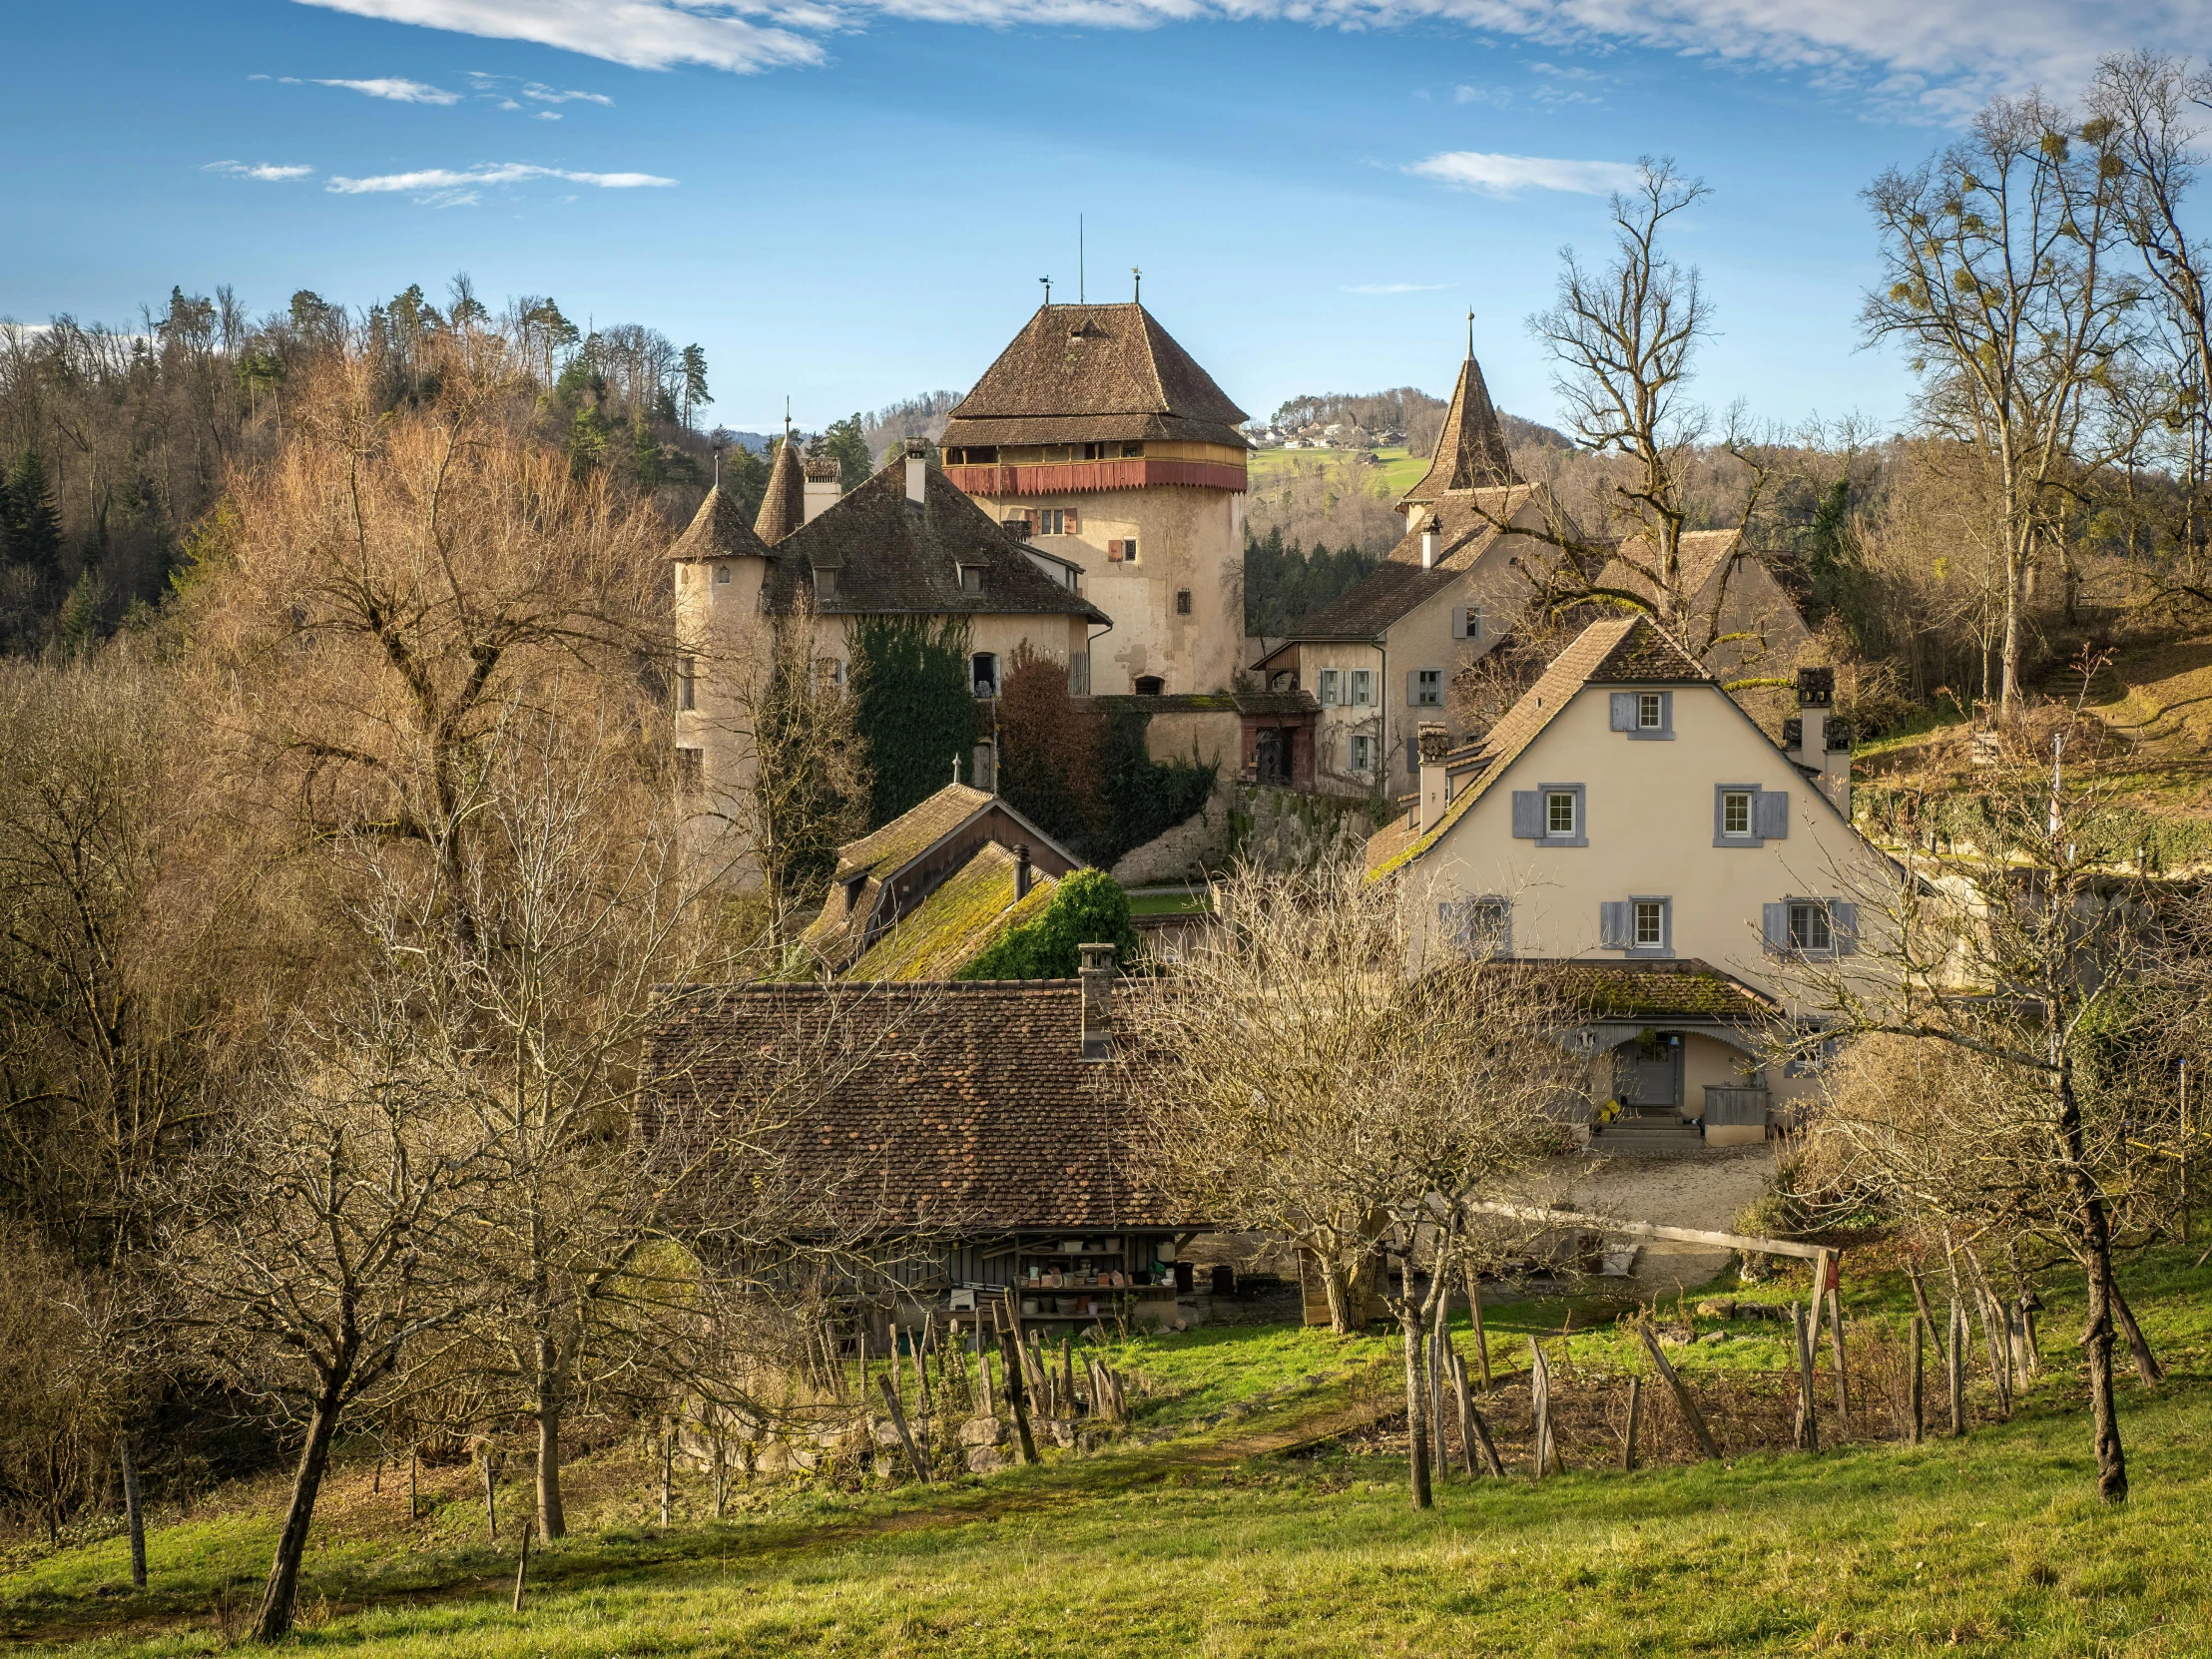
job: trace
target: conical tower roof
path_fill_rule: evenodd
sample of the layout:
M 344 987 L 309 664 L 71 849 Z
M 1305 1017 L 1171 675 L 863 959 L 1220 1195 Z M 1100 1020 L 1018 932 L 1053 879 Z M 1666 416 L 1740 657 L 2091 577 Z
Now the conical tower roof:
M 710 560 L 735 557 L 769 557 L 770 549 L 744 517 L 740 504 L 717 484 L 706 496 L 692 521 L 670 550 L 672 560 Z
M 770 481 L 753 527 L 761 540 L 773 546 L 805 522 L 804 477 L 796 443 L 787 422 L 786 435 L 773 461 Z
M 1503 431 L 1472 348 L 1471 312 L 1468 348 L 1439 436 L 1432 465 L 1422 479 L 1400 499 L 1400 506 L 1432 502 L 1443 492 L 1508 486 L 1522 482 L 1513 465 Z

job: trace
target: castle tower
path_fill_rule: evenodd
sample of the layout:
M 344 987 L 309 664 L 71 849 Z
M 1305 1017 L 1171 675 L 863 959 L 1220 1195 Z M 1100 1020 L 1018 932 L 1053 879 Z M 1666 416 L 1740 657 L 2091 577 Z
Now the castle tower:
M 1242 570 L 1248 446 L 1237 428 L 1246 415 L 1140 304 L 1051 304 L 1041 307 L 951 414 L 941 440 L 947 477 L 998 520 L 1019 524 L 1039 551 L 1081 566 L 1084 595 L 1112 618 L 1112 628 L 1091 640 L 1089 690 L 1099 694 L 1226 691 L 1239 667 L 1243 634 Z
M 690 525 L 671 547 L 676 631 L 683 654 L 676 666 L 675 750 L 678 789 L 688 812 L 687 837 L 696 856 L 728 858 L 728 828 L 748 824 L 755 767 L 748 720 L 735 689 L 760 653 L 765 588 L 776 557 L 761 534 L 748 524 L 738 503 L 718 486 L 708 493 Z M 729 872 L 738 886 L 750 886 L 758 876 L 749 861 Z
M 1431 507 L 1444 493 L 1513 486 L 1523 482 L 1513 465 L 1503 430 L 1474 353 L 1470 312 L 1468 348 L 1439 435 L 1431 466 L 1419 481 L 1400 498 L 1397 508 L 1407 514 L 1409 530 L 1418 523 L 1418 508 Z

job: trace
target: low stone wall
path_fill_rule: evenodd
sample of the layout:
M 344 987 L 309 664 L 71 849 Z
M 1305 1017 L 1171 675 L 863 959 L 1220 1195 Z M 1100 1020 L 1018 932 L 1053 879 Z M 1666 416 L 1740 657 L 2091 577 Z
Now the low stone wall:
M 1224 777 L 1200 811 L 1151 841 L 1131 850 L 1112 868 L 1112 876 L 1125 887 L 1201 880 L 1243 855 L 1272 870 L 1308 867 L 1330 850 L 1356 854 L 1375 830 L 1366 801 L 1233 782 Z

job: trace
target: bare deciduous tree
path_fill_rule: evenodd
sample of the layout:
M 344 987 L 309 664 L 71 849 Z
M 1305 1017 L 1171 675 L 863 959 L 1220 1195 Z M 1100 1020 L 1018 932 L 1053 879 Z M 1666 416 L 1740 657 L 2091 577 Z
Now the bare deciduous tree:
M 1546 1114 L 1578 1077 L 1557 1035 L 1564 1011 L 1537 968 L 1492 960 L 1472 925 L 1462 933 L 1470 953 L 1413 967 L 1421 894 L 1370 880 L 1356 861 L 1337 861 L 1300 876 L 1237 872 L 1215 889 L 1220 921 L 1154 978 L 1129 981 L 1132 1098 L 1151 1132 L 1160 1177 L 1189 1210 L 1225 1227 L 1276 1232 L 1310 1253 L 1326 1287 L 1336 1331 L 1351 1329 L 1355 1285 L 1386 1253 L 1407 1265 L 1403 1288 L 1388 1301 L 1405 1340 L 1413 1504 L 1428 1504 L 1422 1338 L 1467 1243 L 1462 1200 L 1501 1195 L 1502 1185 L 1569 1144 L 1562 1125 Z M 1432 1266 L 1427 1292 L 1416 1293 L 1412 1268 L 1418 1254 Z

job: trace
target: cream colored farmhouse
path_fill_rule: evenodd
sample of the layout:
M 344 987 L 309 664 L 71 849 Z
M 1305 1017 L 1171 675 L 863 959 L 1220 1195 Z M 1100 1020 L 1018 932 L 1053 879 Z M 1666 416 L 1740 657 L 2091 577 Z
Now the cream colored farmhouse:
M 1371 872 L 1400 882 L 1419 909 L 1419 951 L 1479 946 L 1518 958 L 1574 962 L 1593 1018 L 1577 1040 L 1593 1055 L 1592 1097 L 1663 1126 L 1703 1123 L 1708 1144 L 1763 1138 L 1771 1105 L 1810 1086 L 1761 1071 L 1761 1030 L 1788 1015 L 1784 961 L 1855 953 L 1863 895 L 1888 892 L 1896 869 L 1859 834 L 1837 803 L 1849 753 L 1827 748 L 1828 683 L 1817 670 L 1802 677 L 1795 750 L 1781 750 L 1689 655 L 1648 619 L 1626 617 L 1589 626 L 1482 740 L 1454 748 L 1438 725 L 1423 737 L 1416 805 L 1369 844 Z

